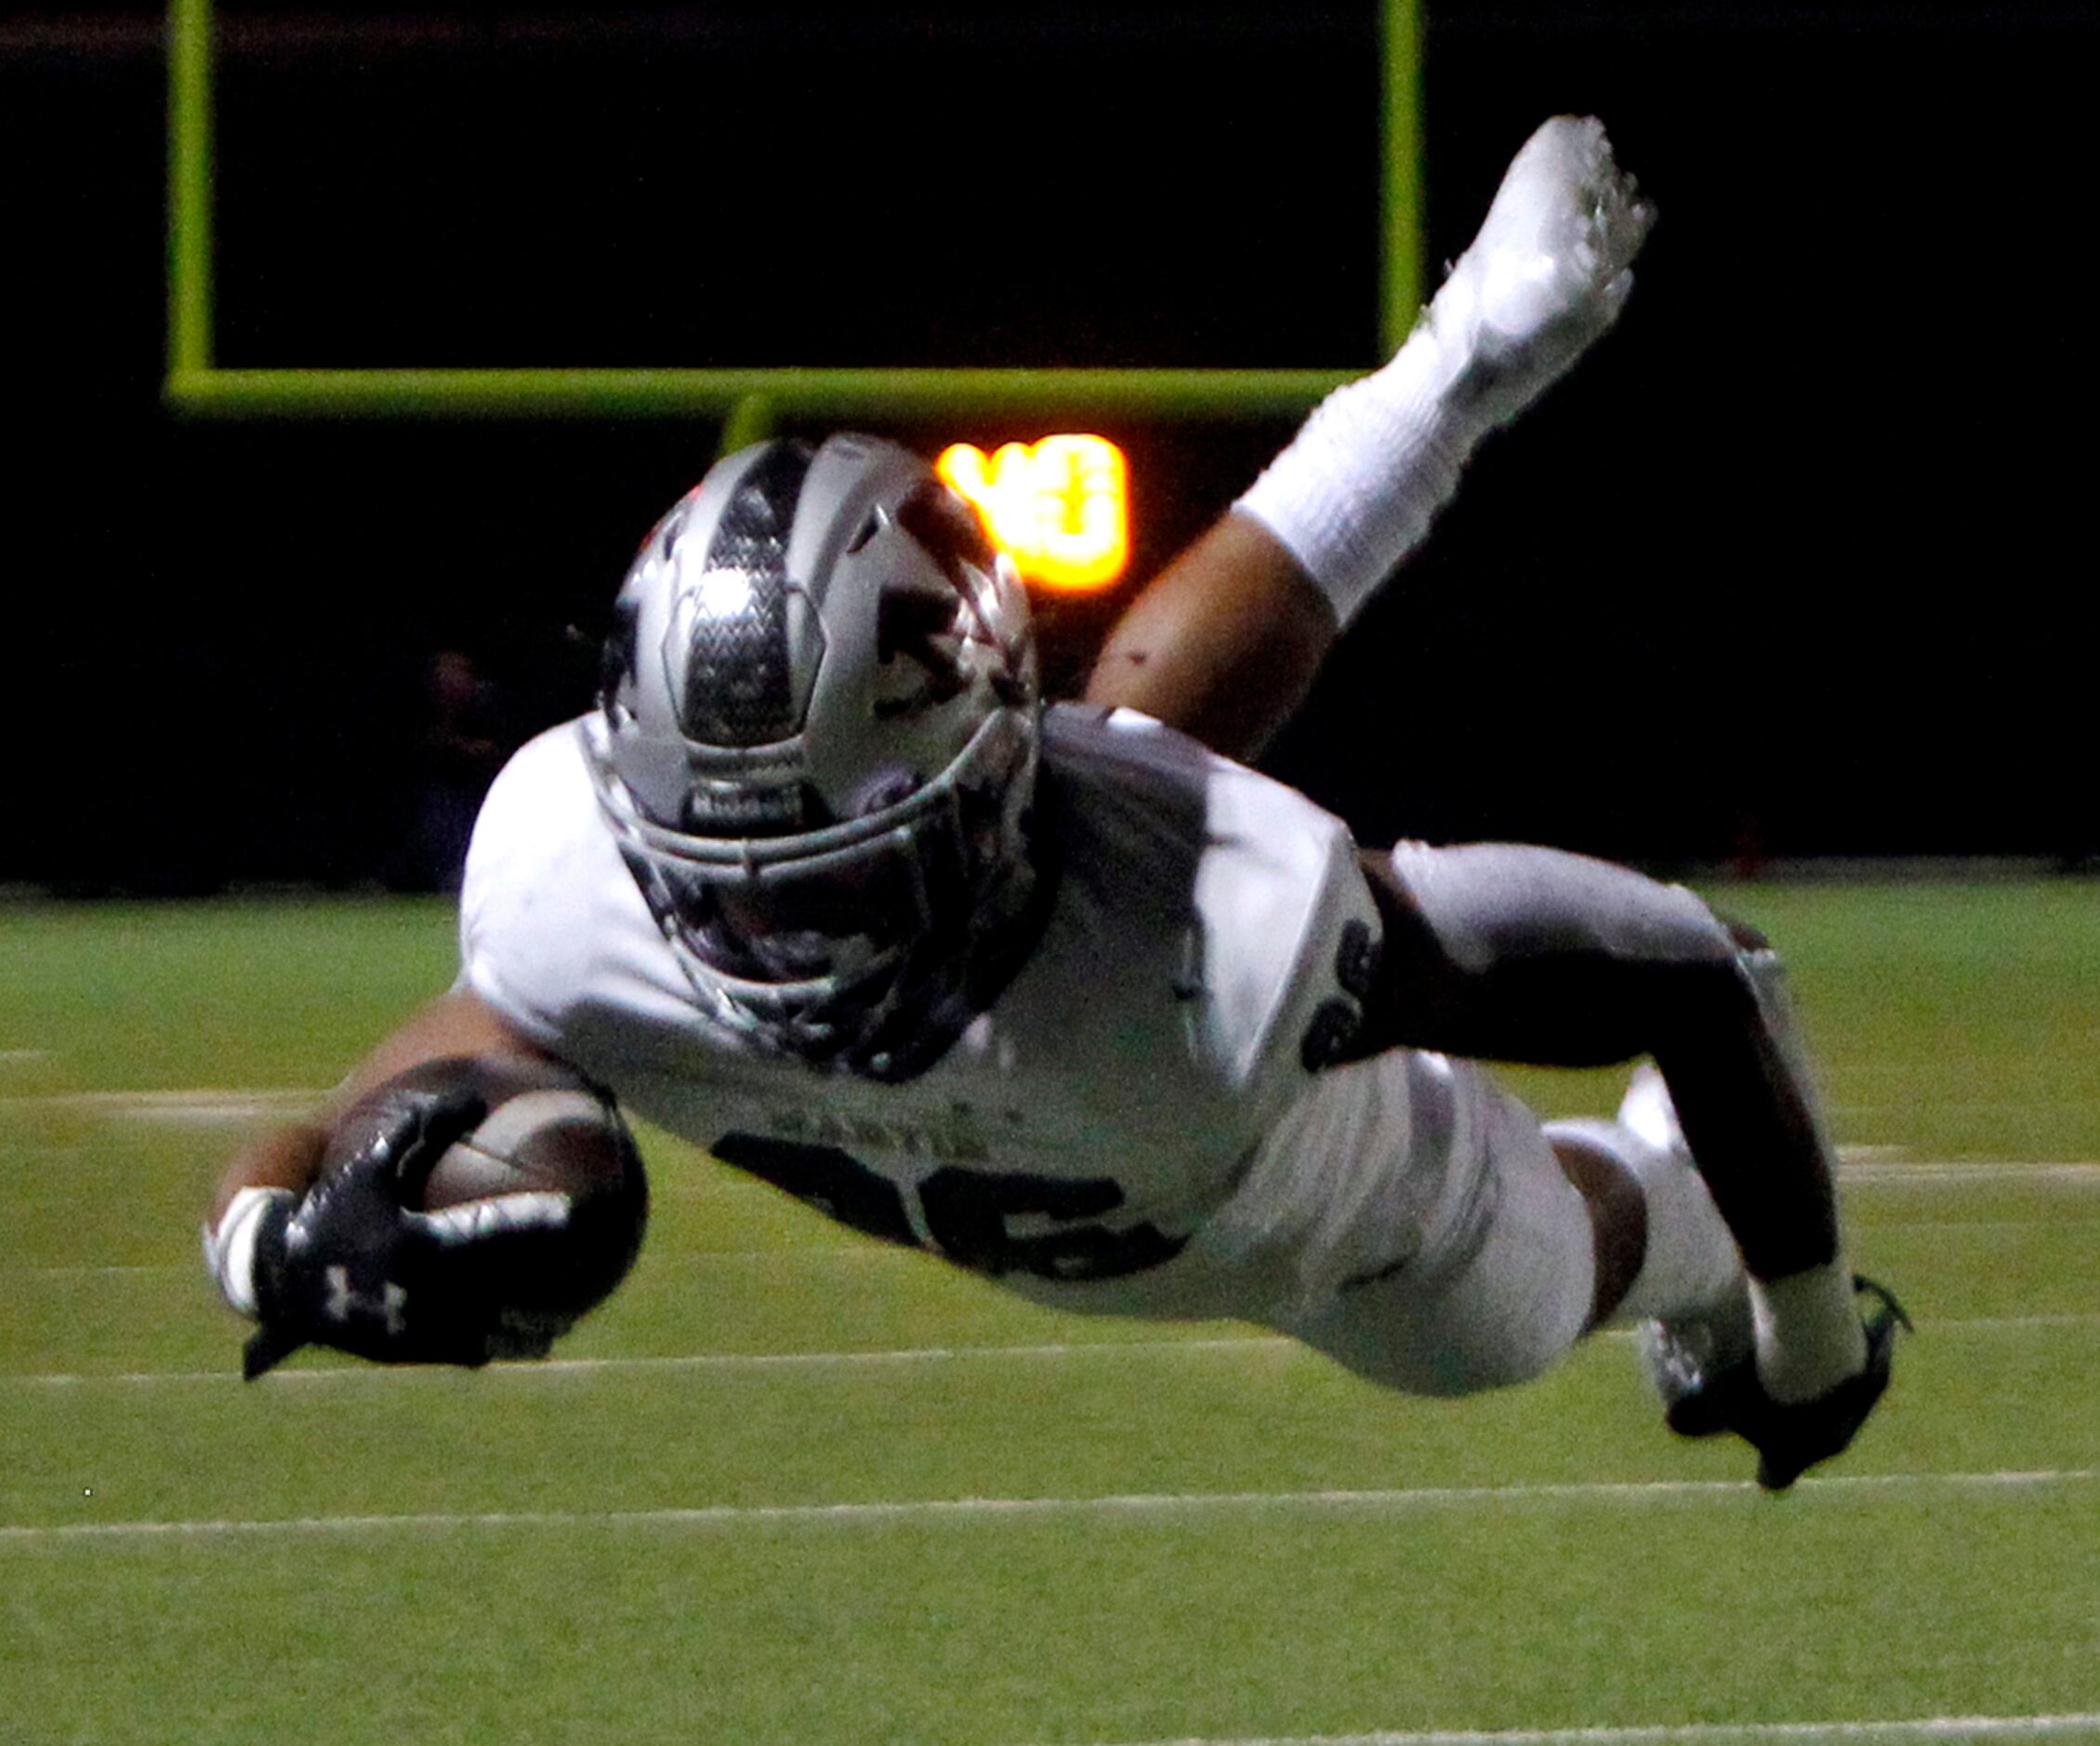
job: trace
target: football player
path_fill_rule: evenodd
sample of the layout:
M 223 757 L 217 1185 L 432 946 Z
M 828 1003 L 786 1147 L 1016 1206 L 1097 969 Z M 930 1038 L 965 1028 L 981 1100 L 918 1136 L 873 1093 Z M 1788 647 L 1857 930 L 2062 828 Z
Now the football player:
M 358 1157 L 315 1181 L 340 1112 L 415 1063 L 460 1054 L 545 1055 L 571 1065 L 647 1118 L 872 1236 L 922 1248 L 1064 1310 L 1248 1320 L 1280 1329 L 1394 1389 L 1449 1395 L 1528 1379 L 1605 1321 L 1633 1322 L 1673 1427 L 1745 1436 L 1773 1488 L 1846 1447 L 1885 1386 L 1898 1310 L 1844 1260 L 1827 1143 L 1772 951 L 1684 889 L 1555 850 L 1499 844 L 1361 851 L 1338 819 L 1240 763 L 1297 706 L 1342 626 L 1422 536 L 1476 444 L 1543 392 L 1618 318 L 1651 216 L 1594 121 L 1556 118 L 1524 146 L 1476 238 L 1391 363 L 1330 397 L 1221 523 L 1143 592 L 1111 635 L 1081 704 L 1039 701 L 1024 596 L 971 513 L 918 456 L 870 437 L 764 443 L 726 457 L 652 531 L 620 589 L 598 708 L 527 744 L 500 776 L 479 818 L 463 893 L 459 980 L 379 1047 L 313 1120 L 263 1136 L 233 1161 L 206 1224 L 206 1258 L 231 1302 L 263 1323 L 257 1369 L 308 1338 L 381 1358 L 475 1360 L 516 1351 L 456 1293 L 426 1289 L 445 1263 L 392 1184 L 475 1116 L 441 1097 L 404 1098 Z M 1540 1123 L 1474 1063 L 1607 1064 L 1645 1058 L 1617 1119 Z

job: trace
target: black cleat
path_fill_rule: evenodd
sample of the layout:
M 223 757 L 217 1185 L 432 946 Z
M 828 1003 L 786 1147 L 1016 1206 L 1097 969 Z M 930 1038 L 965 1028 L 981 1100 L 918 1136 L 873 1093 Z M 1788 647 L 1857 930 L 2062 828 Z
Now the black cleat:
M 1734 1433 L 1759 1450 L 1758 1485 L 1772 1492 L 1785 1490 L 1810 1467 L 1842 1451 L 1850 1444 L 1888 1386 L 1896 1330 L 1913 1331 L 1911 1322 L 1894 1294 L 1877 1283 L 1856 1275 L 1855 1290 L 1876 1300 L 1863 1316 L 1868 1358 L 1861 1371 L 1821 1396 L 1795 1404 L 1771 1400 L 1757 1378 L 1754 1360 L 1746 1356 L 1705 1377 L 1675 1373 L 1667 1398 L 1666 1423 L 1677 1434 L 1697 1437 Z

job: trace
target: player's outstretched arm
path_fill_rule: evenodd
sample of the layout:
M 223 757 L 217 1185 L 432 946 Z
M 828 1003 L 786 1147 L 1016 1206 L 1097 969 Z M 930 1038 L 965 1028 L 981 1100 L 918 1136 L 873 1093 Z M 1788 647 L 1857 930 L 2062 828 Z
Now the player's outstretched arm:
M 1088 685 L 1089 701 L 1144 710 L 1233 757 L 1250 757 L 1300 706 L 1337 634 L 1423 538 L 1477 444 L 1536 401 L 1615 323 L 1631 287 L 1631 267 L 1654 217 L 1616 163 L 1600 122 L 1561 116 L 1542 125 L 1512 163 L 1482 229 L 1395 357 L 1381 369 L 1330 394 L 1224 521 L 1147 587 L 1112 633 Z

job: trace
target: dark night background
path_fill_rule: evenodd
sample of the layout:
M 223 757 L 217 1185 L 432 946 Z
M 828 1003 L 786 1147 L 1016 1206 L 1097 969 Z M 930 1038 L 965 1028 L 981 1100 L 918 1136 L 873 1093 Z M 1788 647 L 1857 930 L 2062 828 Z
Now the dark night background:
M 1548 112 L 1596 112 L 1662 211 L 1624 326 L 1525 425 L 1485 452 L 1427 553 L 1362 619 L 1271 765 L 1375 838 L 1523 836 L 1676 867 L 1738 855 L 2007 853 L 2075 860 L 2096 847 L 2087 668 L 2092 282 L 2071 258 L 2092 223 L 2096 8 L 2087 4 L 1429 4 L 1425 111 L 1428 259 L 1462 249 L 1513 149 Z M 272 7 L 226 3 L 219 90 L 218 362 L 238 364 L 1090 364 L 1346 366 L 1372 362 L 1376 68 L 1370 7 L 1100 0 L 1026 13 L 933 0 L 892 20 L 838 3 L 555 9 Z M 432 652 L 471 653 L 521 734 L 587 700 L 593 637 L 633 544 L 714 453 L 705 422 L 219 424 L 174 420 L 161 409 L 165 66 L 156 7 L 0 13 L 0 227 L 8 372 L 7 813 L 0 880 L 85 893 L 382 877 L 410 816 Z M 1221 510 L 1290 427 L 1094 423 L 1132 454 L 1145 567 Z M 922 444 L 1043 434 L 1033 421 L 892 430 Z M 1101 630 L 1100 614 L 1066 614 L 1050 627 L 1068 668 Z

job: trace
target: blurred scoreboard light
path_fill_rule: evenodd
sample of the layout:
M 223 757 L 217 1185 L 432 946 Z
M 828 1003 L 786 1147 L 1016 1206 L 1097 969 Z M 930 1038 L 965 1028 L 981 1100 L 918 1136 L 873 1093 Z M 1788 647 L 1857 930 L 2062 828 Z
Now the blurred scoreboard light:
M 1127 466 L 1120 449 L 1103 438 L 1082 434 L 1056 434 L 1031 444 L 1007 443 L 990 456 L 968 443 L 948 446 L 935 461 L 940 476 L 977 507 L 994 540 L 1012 556 L 1024 581 L 1047 590 L 1080 593 L 1110 588 L 1121 575 L 1129 560 Z

